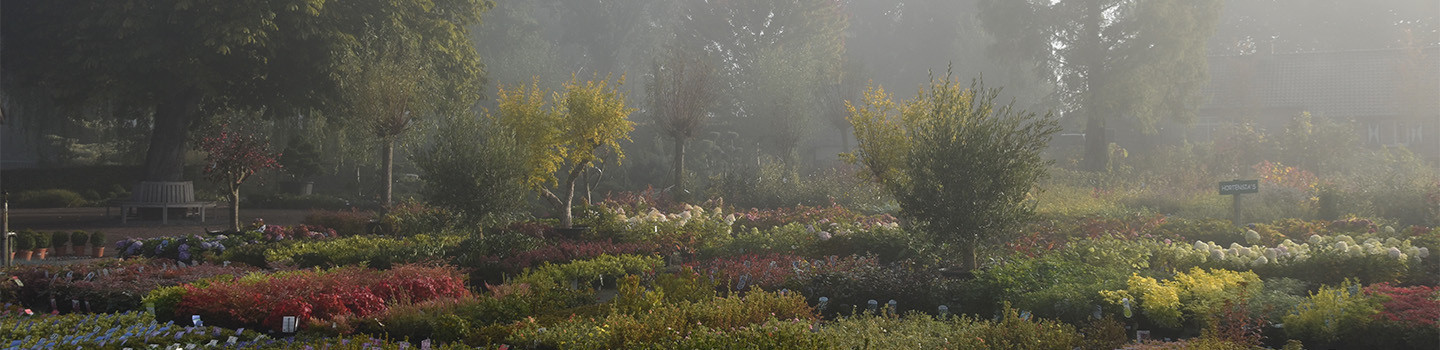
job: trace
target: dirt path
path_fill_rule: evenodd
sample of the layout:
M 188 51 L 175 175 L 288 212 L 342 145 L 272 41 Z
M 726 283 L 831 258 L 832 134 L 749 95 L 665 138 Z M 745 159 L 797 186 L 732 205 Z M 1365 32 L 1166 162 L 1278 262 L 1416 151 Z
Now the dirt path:
M 12 232 L 24 229 L 31 229 L 42 232 L 63 231 L 99 231 L 106 234 L 107 240 L 106 247 L 111 247 L 116 241 L 127 238 L 144 238 L 185 235 L 202 233 L 206 230 L 222 230 L 228 226 L 229 208 L 220 207 L 207 210 L 205 223 L 200 223 L 198 218 L 171 218 L 168 224 L 163 224 L 158 220 L 149 221 L 132 219 L 122 225 L 117 209 L 111 208 L 107 216 L 107 208 L 99 207 L 79 208 L 25 209 L 11 209 L 9 214 L 10 222 L 9 227 Z M 246 223 L 255 218 L 263 218 L 267 224 L 278 225 L 292 225 L 301 224 L 308 210 L 247 209 L 241 208 L 241 221 Z M 62 263 L 86 260 L 73 257 L 63 257 L 55 260 L 23 262 L 18 260 L 17 263 Z

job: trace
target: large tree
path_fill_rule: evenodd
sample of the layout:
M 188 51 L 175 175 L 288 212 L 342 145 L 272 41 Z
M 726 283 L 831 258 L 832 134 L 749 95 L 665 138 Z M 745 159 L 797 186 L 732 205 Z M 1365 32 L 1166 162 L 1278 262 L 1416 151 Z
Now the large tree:
M 710 117 L 708 110 L 713 103 L 715 95 L 714 68 L 700 58 L 684 52 L 675 47 L 662 58 L 656 59 L 652 67 L 647 88 L 650 99 L 650 112 L 663 133 L 674 141 L 673 170 L 675 193 L 687 193 L 684 181 L 685 171 L 686 143 L 702 129 Z
M 4 88 L 8 96 L 17 91 L 37 91 L 58 98 L 63 106 L 99 102 L 148 111 L 152 132 L 144 164 L 143 179 L 157 181 L 181 180 L 188 133 L 203 115 L 223 109 L 264 110 L 274 116 L 291 116 L 303 113 L 341 110 L 347 68 L 358 54 L 381 47 L 380 42 L 405 42 L 418 49 L 418 57 L 434 67 L 451 84 L 476 87 L 483 82 L 482 66 L 464 33 L 490 4 L 488 0 L 398 0 L 377 2 L 305 0 L 156 0 L 152 1 L 6 0 L 3 21 L 4 42 L 3 59 Z M 446 98 L 475 92 L 479 88 L 446 90 Z
M 1086 140 L 1083 167 L 1094 172 L 1108 167 L 1109 121 L 1124 117 L 1134 130 L 1153 133 L 1161 120 L 1168 118 L 1188 123 L 1200 101 L 1199 91 L 1207 81 L 1206 41 L 1213 32 L 1222 0 L 983 0 L 979 6 L 984 27 L 998 38 L 993 47 L 1001 55 L 1040 62 L 1037 70 L 1056 84 L 1064 113 L 1084 117 Z

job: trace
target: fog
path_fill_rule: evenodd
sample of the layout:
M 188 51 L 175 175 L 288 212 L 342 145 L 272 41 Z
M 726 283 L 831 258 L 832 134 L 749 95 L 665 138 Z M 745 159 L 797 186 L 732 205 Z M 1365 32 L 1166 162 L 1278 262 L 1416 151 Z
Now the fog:
M 555 90 L 568 80 L 625 79 L 624 89 L 637 126 L 624 146 L 628 159 L 622 164 L 606 163 L 606 177 L 593 183 L 596 191 L 673 187 L 673 160 L 684 159 L 686 177 L 719 194 L 727 177 L 774 177 L 789 182 L 846 168 L 838 155 L 855 148 L 845 103 L 861 101 L 867 89 L 882 87 L 898 99 L 911 98 L 930 79 L 977 80 L 1023 110 L 1061 115 L 1065 132 L 1052 141 L 1051 157 L 1061 169 L 1116 172 L 1205 166 L 1207 177 L 1251 177 L 1262 161 L 1280 161 L 1323 176 L 1355 171 L 1346 161 L 1305 159 L 1285 138 L 1311 126 L 1330 131 L 1316 147 L 1341 148 L 1355 158 L 1401 146 L 1432 167 L 1440 152 L 1440 73 L 1440 4 L 1424 0 L 1340 1 L 911 0 L 901 1 L 847 0 L 499 0 L 468 30 L 485 72 L 484 98 L 471 114 L 427 116 L 400 144 L 401 155 L 426 143 L 446 118 L 478 118 L 495 109 L 498 89 L 532 84 Z M 125 114 L 147 112 L 101 107 L 82 111 L 77 118 L 46 118 L 42 102 L 28 101 L 14 85 L 6 85 L 6 166 L 136 164 L 144 157 L 146 121 Z M 295 139 L 311 139 L 325 155 L 326 174 L 365 183 L 380 161 L 376 145 L 362 128 L 349 128 L 343 119 L 301 113 L 299 118 L 272 118 L 263 126 L 279 150 Z M 667 129 L 663 108 L 662 73 L 686 63 L 708 73 L 695 118 L 682 130 Z M 1197 164 L 1165 163 L 1182 150 Z M 1239 147 L 1252 147 L 1226 160 L 1215 158 Z M 401 174 L 416 172 L 405 159 L 398 160 Z

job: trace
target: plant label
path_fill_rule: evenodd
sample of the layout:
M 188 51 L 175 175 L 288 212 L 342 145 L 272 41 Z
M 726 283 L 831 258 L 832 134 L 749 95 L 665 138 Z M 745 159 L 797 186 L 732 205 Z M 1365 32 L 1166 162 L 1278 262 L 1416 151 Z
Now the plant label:
M 294 333 L 296 329 L 297 325 L 297 316 L 282 316 L 282 327 L 281 331 L 285 333 Z
M 200 315 L 192 315 L 192 318 L 191 318 L 193 326 L 198 327 L 204 326 L 203 325 L 203 323 L 201 319 Z

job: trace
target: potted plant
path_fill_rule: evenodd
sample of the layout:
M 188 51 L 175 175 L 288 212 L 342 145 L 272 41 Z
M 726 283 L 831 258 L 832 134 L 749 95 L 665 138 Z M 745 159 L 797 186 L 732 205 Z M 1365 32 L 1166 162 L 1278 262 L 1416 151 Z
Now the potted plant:
M 18 232 L 15 238 L 15 247 L 16 251 L 12 252 L 12 260 L 17 255 L 27 261 L 31 260 L 34 252 L 33 250 L 35 246 L 35 233 L 30 230 L 23 230 Z
M 105 233 L 97 231 L 90 234 L 89 238 L 89 242 L 92 248 L 92 256 L 96 258 L 100 258 L 104 256 L 106 241 Z
M 45 259 L 51 245 L 51 235 L 31 231 L 34 242 L 33 249 L 36 255 L 38 255 L 38 259 L 43 260 Z
M 65 249 L 69 244 L 69 234 L 62 231 L 54 231 L 50 237 L 50 246 L 55 256 L 58 257 L 65 255 Z
M 79 256 L 85 255 L 84 245 L 89 241 L 89 234 L 84 231 L 74 231 L 69 236 L 69 241 L 71 245 L 72 255 Z

